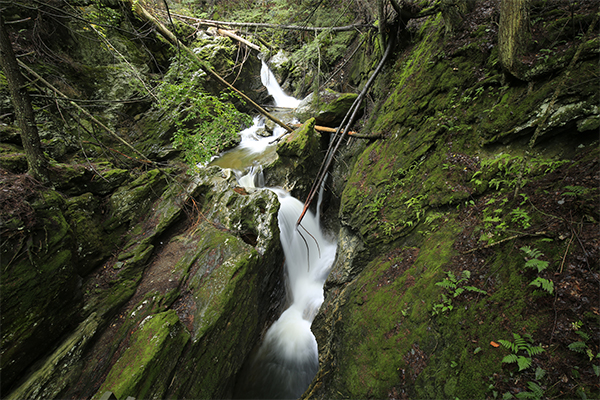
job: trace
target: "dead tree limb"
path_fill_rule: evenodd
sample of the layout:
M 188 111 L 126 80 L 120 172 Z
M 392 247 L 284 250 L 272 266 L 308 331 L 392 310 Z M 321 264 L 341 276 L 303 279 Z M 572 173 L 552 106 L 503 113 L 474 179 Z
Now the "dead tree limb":
M 226 36 L 238 41 L 242 43 L 251 48 L 260 52 L 260 47 L 241 37 L 231 31 L 219 28 L 212 28 L 210 29 L 214 29 L 214 32 L 222 36 Z
M 373 83 L 375 79 L 381 71 L 390 54 L 395 43 L 395 35 L 391 35 L 385 51 L 380 61 L 375 70 L 354 102 L 336 131 L 330 143 L 329 147 L 316 178 L 307 197 L 302 211 L 296 223 L 296 227 L 300 224 L 315 196 L 327 176 L 329 168 L 333 160 L 334 156 L 343 140 L 348 133 L 349 129 L 357 114 L 363 99 Z
M 283 25 L 264 23 L 234 22 L 221 21 L 201 19 L 179 14 L 172 13 L 170 14 L 177 17 L 177 18 L 190 20 L 195 22 L 196 25 L 204 26 L 225 27 L 223 26 L 236 27 L 275 29 L 293 30 L 314 32 L 323 31 L 339 32 L 362 29 L 378 29 L 372 24 L 354 24 L 345 26 L 331 27 L 315 27 L 291 25 Z
M 157 19 L 146 10 L 140 3 L 133 0 L 124 0 L 132 6 L 135 13 L 143 19 L 151 23 L 157 28 L 158 32 L 174 46 L 178 46 L 189 54 L 202 71 L 216 80 L 223 85 L 235 92 L 247 102 L 251 104 L 258 112 L 282 127 L 288 132 L 292 132 L 294 130 L 268 112 L 242 92 L 229 83 L 201 60 L 193 51 L 193 50 L 181 43 L 175 35 L 170 31 Z
M 86 110 L 73 101 L 72 101 L 64 94 L 47 81 L 24 63 L 18 60 L 19 65 L 50 89 L 63 99 L 65 99 L 72 105 L 80 111 L 88 118 L 115 138 L 122 143 L 140 157 L 142 162 L 153 164 L 155 164 L 129 143 L 118 135 L 111 129 L 105 125 L 93 116 Z

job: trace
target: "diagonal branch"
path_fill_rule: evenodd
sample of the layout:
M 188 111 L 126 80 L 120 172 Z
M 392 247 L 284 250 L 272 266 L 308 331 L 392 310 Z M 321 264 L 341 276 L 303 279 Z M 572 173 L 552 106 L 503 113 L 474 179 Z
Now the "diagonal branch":
M 181 43 L 175 35 L 170 31 L 157 19 L 152 15 L 138 2 L 134 0 L 123 0 L 130 4 L 133 8 L 134 12 L 140 17 L 152 23 L 163 37 L 167 39 L 171 44 L 177 46 L 187 52 L 202 70 L 204 72 L 216 80 L 223 85 L 235 92 L 247 102 L 251 104 L 258 112 L 282 127 L 289 132 L 294 131 L 289 126 L 265 110 L 242 92 L 230 84 L 223 78 L 219 75 L 194 53 L 193 50 Z
M 361 92 L 354 102 L 341 123 L 332 139 L 326 155 L 315 180 L 308 195 L 303 208 L 296 225 L 300 224 L 315 196 L 324 181 L 335 154 L 344 138 L 348 133 L 350 126 L 354 121 L 363 99 L 373 83 L 375 79 L 381 71 L 390 54 L 395 43 L 395 35 L 391 35 L 386 49 L 378 65 Z

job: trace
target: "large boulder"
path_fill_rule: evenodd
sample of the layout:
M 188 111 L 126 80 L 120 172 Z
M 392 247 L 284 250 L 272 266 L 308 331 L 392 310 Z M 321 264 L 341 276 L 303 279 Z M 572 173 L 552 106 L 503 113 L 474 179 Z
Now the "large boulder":
M 317 97 L 313 92 L 303 99 L 295 111 L 295 117 L 301 121 L 305 121 L 310 118 L 315 118 L 317 125 L 321 125 L 333 127 L 337 127 L 343 120 L 345 116 L 358 96 L 356 93 L 340 93 L 328 89 L 319 92 Z

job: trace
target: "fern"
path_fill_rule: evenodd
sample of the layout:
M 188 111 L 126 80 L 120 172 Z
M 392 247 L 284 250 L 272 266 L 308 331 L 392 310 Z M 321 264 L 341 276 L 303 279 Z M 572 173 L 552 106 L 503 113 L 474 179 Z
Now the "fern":
M 580 353 L 585 353 L 588 346 L 587 345 L 587 344 L 581 341 L 576 341 L 578 342 L 574 342 L 568 345 L 568 348 L 573 351 Z
M 553 294 L 554 289 L 554 285 L 553 281 L 544 278 L 538 277 L 529 284 L 537 287 L 541 287 L 544 290 L 551 294 Z
M 535 399 L 537 400 L 542 398 L 544 394 L 544 391 L 537 383 L 530 381 L 527 384 L 527 385 L 531 391 L 527 392 L 528 391 L 524 391 L 519 393 L 514 396 L 520 399 Z
M 519 249 L 524 252 L 525 252 L 527 256 L 534 258 L 538 258 L 544 254 L 540 251 L 536 249 L 532 249 L 528 246 L 525 246 Z
M 535 258 L 528 260 L 525 265 L 525 267 L 530 268 L 536 268 L 538 271 L 538 273 L 541 272 L 547 268 L 549 264 L 549 262 L 537 259 L 538 258 Z
M 504 357 L 502 361 L 504 363 L 517 363 L 520 372 L 521 371 L 528 368 L 532 365 L 532 356 L 540 354 L 545 351 L 541 346 L 532 346 L 527 340 L 532 341 L 531 337 L 528 334 L 527 338 L 520 336 L 519 334 L 513 333 L 514 343 L 506 340 L 498 340 L 498 342 L 513 353 Z M 526 352 L 528 356 L 518 355 L 520 351 Z

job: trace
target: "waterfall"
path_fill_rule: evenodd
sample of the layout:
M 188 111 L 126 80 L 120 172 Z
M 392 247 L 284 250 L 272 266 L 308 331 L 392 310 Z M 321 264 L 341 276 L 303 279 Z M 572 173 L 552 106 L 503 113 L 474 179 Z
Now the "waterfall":
M 236 398 L 288 399 L 299 398 L 307 388 L 318 370 L 318 352 L 316 340 L 310 328 L 313 320 L 323 302 L 323 286 L 335 257 L 337 246 L 336 242 L 325 237 L 320 225 L 319 218 L 309 211 L 297 227 L 296 223 L 302 211 L 303 203 L 283 190 L 271 188 L 277 195 L 281 205 L 278 215 L 281 242 L 285 257 L 285 277 L 289 306 L 268 330 L 261 345 L 254 353 L 239 381 L 236 390 Z M 299 101 L 285 94 L 264 61 L 261 73 L 262 82 L 275 100 L 277 106 L 296 107 Z M 262 181 L 262 170 L 255 166 L 243 175 L 241 172 L 237 182 L 244 187 L 254 187 Z M 242 142 L 239 146 L 258 147 L 257 143 L 243 143 L 247 141 L 260 141 L 261 138 L 253 137 L 252 131 L 242 133 Z
M 271 70 L 269 68 L 264 60 L 262 60 L 261 73 L 261 81 L 266 88 L 269 94 L 273 97 L 276 106 L 280 107 L 295 108 L 300 104 L 300 100 L 286 94 L 285 93 L 280 86 Z

